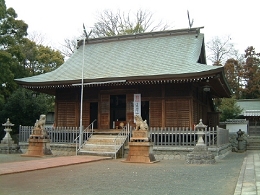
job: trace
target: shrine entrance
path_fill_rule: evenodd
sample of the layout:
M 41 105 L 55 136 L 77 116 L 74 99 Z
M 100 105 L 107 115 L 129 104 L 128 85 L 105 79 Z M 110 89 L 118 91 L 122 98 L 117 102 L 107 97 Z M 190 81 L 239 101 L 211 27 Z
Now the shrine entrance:
M 90 122 L 93 122 L 96 118 L 96 122 L 94 122 L 94 124 L 93 128 L 96 129 L 97 129 L 98 121 L 98 102 L 91 102 L 90 105 Z
M 123 122 L 125 126 L 126 122 L 126 95 L 111 95 L 110 98 L 110 128 L 113 129 L 120 128 L 120 123 Z

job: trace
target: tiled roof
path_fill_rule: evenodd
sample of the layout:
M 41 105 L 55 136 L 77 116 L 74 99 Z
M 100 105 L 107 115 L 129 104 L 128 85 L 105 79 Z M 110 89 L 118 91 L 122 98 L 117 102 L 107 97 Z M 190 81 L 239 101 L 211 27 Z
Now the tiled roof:
M 244 110 L 242 112 L 241 115 L 246 116 L 260 116 L 260 99 L 245 99 L 243 100 L 237 100 L 237 105 L 242 109 Z
M 200 33 L 198 29 L 186 29 L 184 30 L 166 31 L 134 35 L 120 36 L 107 38 L 91 39 L 86 44 L 84 48 L 83 43 L 68 60 L 57 69 L 51 72 L 31 77 L 16 79 L 17 83 L 24 84 L 36 83 L 40 84 L 73 82 L 78 83 L 82 77 L 83 51 L 84 49 L 84 64 L 83 68 L 84 82 L 107 81 L 126 79 L 151 78 L 156 77 L 156 78 L 175 77 L 186 74 L 193 75 L 219 69 L 221 68 L 198 63 L 202 48 L 204 47 L 204 35 Z

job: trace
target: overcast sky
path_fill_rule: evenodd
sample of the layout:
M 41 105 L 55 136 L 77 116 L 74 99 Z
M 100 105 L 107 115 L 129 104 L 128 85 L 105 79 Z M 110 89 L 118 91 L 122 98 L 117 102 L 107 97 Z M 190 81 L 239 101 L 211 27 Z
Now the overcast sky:
M 88 29 L 94 24 L 99 13 L 106 9 L 118 10 L 126 12 L 131 11 L 135 11 L 139 9 L 146 10 L 153 13 L 153 19 L 159 21 L 161 20 L 171 26 L 173 29 L 188 28 L 187 10 L 189 9 L 190 17 L 194 19 L 193 27 L 205 26 L 201 32 L 205 34 L 205 42 L 210 41 L 214 36 L 223 37 L 230 36 L 232 41 L 241 54 L 249 46 L 254 46 L 257 52 L 260 52 L 260 42 L 259 38 L 260 32 L 259 22 L 260 4 L 260 0 L 248 0 L 246 1 L 238 0 L 161 0 L 157 1 L 153 0 L 96 0 L 98 1 L 81 0 L 6 0 L 7 7 L 13 7 L 18 14 L 18 18 L 23 20 L 29 25 L 28 32 L 37 32 L 43 35 L 49 46 L 56 48 L 63 44 L 65 38 L 72 38 L 78 36 L 82 30 L 83 22 Z

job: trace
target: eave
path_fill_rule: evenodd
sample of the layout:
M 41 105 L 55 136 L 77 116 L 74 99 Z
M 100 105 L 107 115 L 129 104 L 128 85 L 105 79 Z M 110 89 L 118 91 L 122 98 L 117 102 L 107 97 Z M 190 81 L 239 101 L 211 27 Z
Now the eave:
M 139 77 L 112 78 L 104 78 L 92 80 L 83 80 L 84 88 L 87 87 L 111 86 L 142 85 L 166 84 L 168 83 L 197 83 L 201 86 L 209 85 L 211 88 L 213 97 L 230 97 L 231 92 L 229 88 L 225 84 L 224 78 L 220 69 L 215 69 L 210 71 L 190 74 L 174 75 L 162 75 Z M 76 88 L 81 86 L 82 80 L 75 80 L 71 81 L 53 82 L 29 83 L 24 82 L 20 83 L 17 81 L 21 86 L 28 89 L 45 93 L 55 95 L 55 89 L 60 88 Z

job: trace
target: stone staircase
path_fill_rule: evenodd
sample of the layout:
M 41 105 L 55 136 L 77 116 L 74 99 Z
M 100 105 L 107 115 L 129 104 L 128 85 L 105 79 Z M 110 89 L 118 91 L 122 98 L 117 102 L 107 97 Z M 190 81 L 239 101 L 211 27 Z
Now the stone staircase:
M 247 139 L 247 150 L 260 150 L 260 136 L 249 136 Z
M 84 154 L 88 155 L 105 156 L 109 156 L 115 158 L 115 156 L 116 154 L 116 157 L 120 157 L 121 154 L 122 156 L 122 151 L 120 154 L 120 149 L 123 147 L 126 140 L 126 136 L 111 135 L 101 134 L 93 134 L 89 139 L 89 140 L 84 143 L 82 148 L 79 150 L 78 154 L 84 155 Z M 116 142 L 115 140 L 116 138 Z

